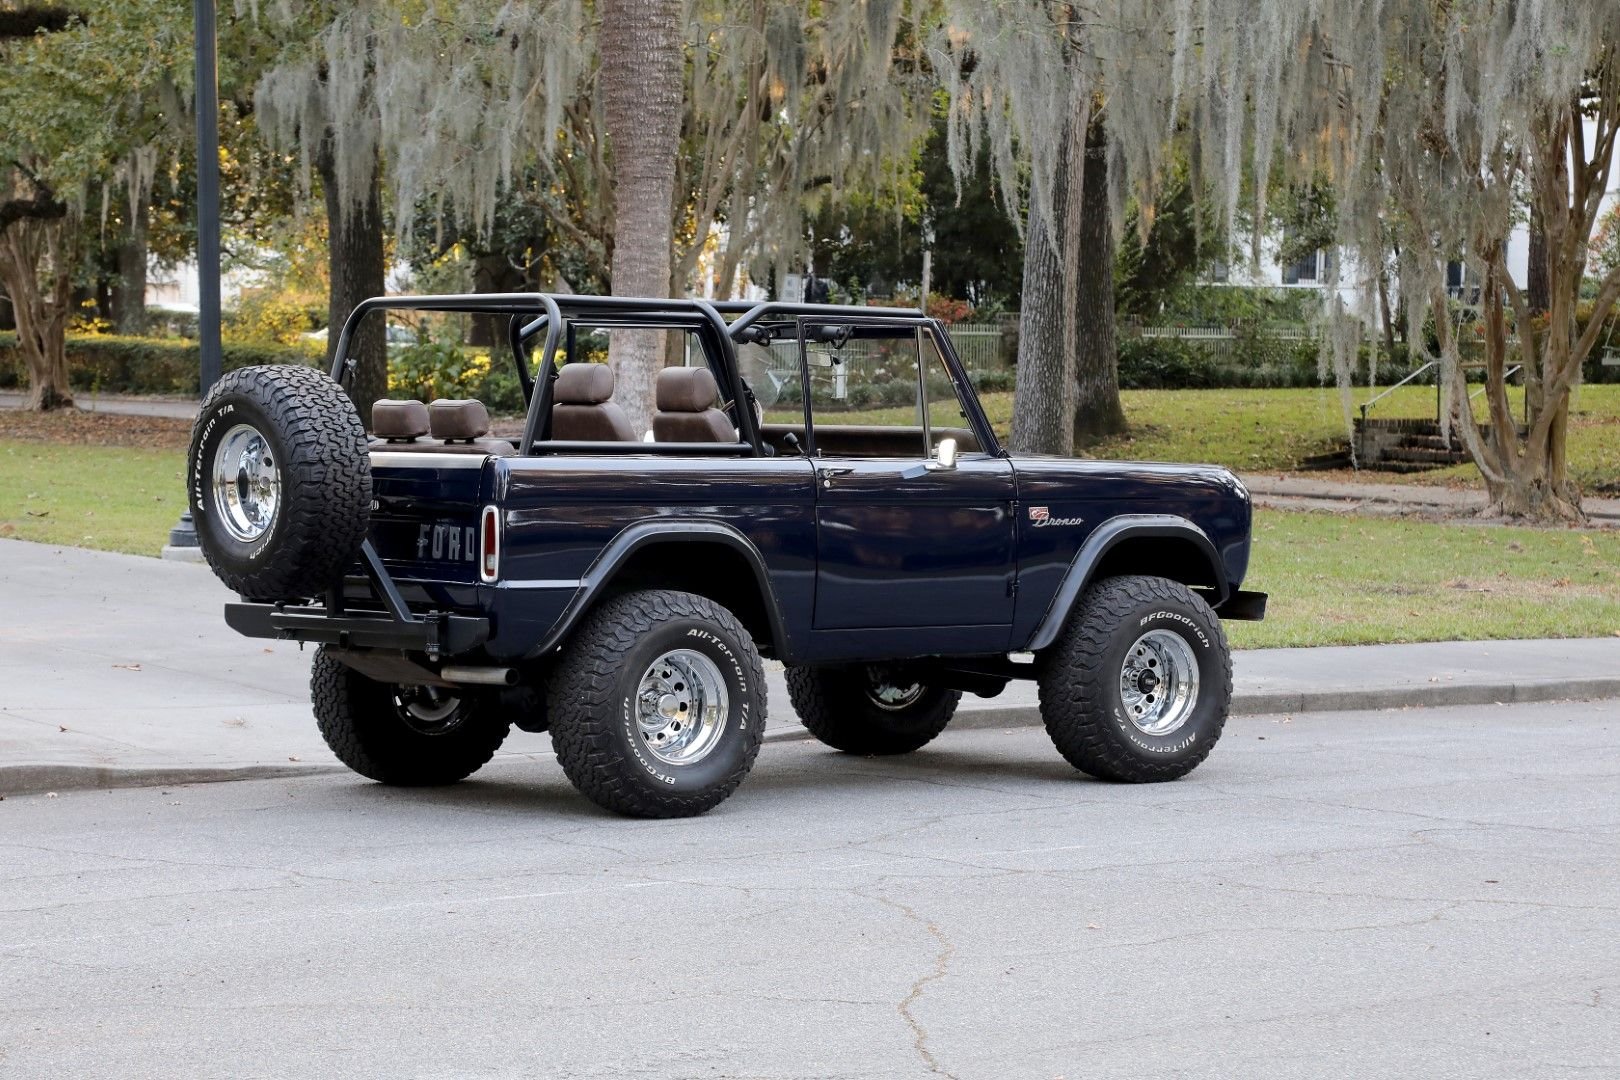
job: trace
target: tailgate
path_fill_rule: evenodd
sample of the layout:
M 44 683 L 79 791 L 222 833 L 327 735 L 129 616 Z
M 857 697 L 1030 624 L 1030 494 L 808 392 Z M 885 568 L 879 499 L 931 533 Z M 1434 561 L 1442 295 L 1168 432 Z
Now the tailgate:
M 478 580 L 480 512 L 487 501 L 487 459 L 478 455 L 411 453 L 373 453 L 373 502 L 369 536 L 390 574 L 398 581 L 425 581 L 476 584 Z

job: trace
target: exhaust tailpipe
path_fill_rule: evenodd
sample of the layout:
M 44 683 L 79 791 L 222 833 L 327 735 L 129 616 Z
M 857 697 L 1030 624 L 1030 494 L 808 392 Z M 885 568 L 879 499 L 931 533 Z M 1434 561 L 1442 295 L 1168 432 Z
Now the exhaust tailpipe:
M 518 681 L 518 672 L 510 667 L 456 666 L 452 665 L 441 668 L 438 674 L 440 678 L 449 683 L 500 686 L 514 686 Z

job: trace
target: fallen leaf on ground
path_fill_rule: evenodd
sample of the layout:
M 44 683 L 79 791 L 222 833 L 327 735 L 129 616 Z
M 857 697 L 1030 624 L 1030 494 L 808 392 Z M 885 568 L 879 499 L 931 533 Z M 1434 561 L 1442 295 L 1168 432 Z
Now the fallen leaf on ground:
M 49 516 L 50 511 L 42 511 L 38 512 L 30 511 L 26 511 L 28 516 L 36 518 L 44 518 Z

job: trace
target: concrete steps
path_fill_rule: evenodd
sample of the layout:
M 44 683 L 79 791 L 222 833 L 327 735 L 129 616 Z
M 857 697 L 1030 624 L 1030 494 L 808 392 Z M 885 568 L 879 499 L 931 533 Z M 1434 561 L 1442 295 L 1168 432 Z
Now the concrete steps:
M 1438 422 L 1425 419 L 1409 419 L 1357 418 L 1354 424 L 1354 436 L 1358 462 L 1363 469 L 1396 473 L 1415 473 L 1462 464 L 1469 460 L 1460 438 L 1454 432 L 1448 437 L 1443 436 Z M 1489 438 L 1489 428 L 1482 431 Z

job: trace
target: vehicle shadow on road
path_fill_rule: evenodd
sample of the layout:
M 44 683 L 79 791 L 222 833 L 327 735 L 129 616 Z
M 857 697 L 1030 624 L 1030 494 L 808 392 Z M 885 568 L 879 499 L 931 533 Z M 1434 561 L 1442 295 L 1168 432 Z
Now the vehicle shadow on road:
M 1054 753 L 1029 754 L 1010 749 L 1006 753 L 937 745 L 909 755 L 865 758 L 798 743 L 790 753 L 786 744 L 767 745 L 738 793 L 756 805 L 764 799 L 802 801 L 802 796 L 850 798 L 900 788 L 915 790 L 916 786 L 1002 791 L 1008 794 L 1035 798 L 1069 794 L 1079 788 L 1100 787 L 1103 783 L 1083 775 Z M 366 803 L 387 801 L 396 806 L 439 807 L 477 813 L 543 815 L 561 819 L 590 820 L 616 817 L 583 798 L 573 789 L 553 759 L 541 754 L 502 757 L 465 782 L 444 787 L 396 789 L 359 781 L 344 796 Z

